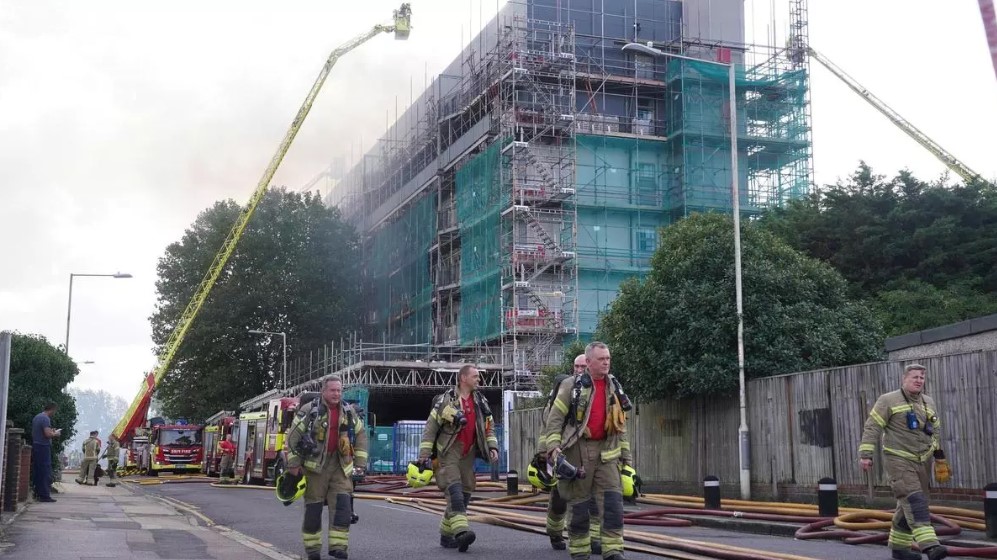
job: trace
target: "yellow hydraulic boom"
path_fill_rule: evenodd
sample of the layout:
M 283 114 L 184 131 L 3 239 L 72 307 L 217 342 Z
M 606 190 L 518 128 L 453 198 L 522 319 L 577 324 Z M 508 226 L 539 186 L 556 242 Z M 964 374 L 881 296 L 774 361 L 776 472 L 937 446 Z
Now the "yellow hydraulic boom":
M 957 174 L 968 183 L 981 178 L 979 174 L 972 170 L 953 155 L 939 145 L 868 90 L 819 52 L 808 45 L 807 49 L 810 56 L 815 59 L 875 108 L 883 114 L 900 129 L 934 155 L 950 169 Z
M 143 381 L 142 387 L 128 411 L 112 432 L 120 440 L 131 435 L 124 433 L 131 422 L 131 416 L 140 409 L 143 400 L 147 400 L 168 369 L 185 336 L 235 249 L 258 204 L 265 194 L 275 173 L 301 127 L 332 68 L 341 57 L 381 33 L 394 33 L 396 39 L 407 39 L 411 28 L 411 5 L 405 2 L 394 14 L 394 22 L 390 25 L 378 25 L 348 41 L 332 51 L 272 158 L 249 201 L 238 217 L 193 296 L 175 326 L 159 358 L 157 367 L 149 382 Z

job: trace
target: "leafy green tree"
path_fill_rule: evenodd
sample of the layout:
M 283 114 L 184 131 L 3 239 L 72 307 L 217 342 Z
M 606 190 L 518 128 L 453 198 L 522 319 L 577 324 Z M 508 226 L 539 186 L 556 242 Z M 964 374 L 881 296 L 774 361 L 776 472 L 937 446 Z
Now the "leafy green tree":
M 62 428 L 61 436 L 52 440 L 53 466 L 58 465 L 57 458 L 76 433 L 77 412 L 74 400 L 66 389 L 79 372 L 78 365 L 60 349 L 49 343 L 45 337 L 38 335 L 26 335 L 14 333 L 12 338 L 8 395 L 8 425 L 25 430 L 25 440 L 31 441 L 31 426 L 34 416 L 41 412 L 48 402 L 54 402 L 58 408 L 52 419 L 52 428 Z
M 234 409 L 240 402 L 277 386 L 281 378 L 283 353 L 281 336 L 261 336 L 247 333 L 248 329 L 287 333 L 289 357 L 297 350 L 314 348 L 355 329 L 358 323 L 359 252 L 356 233 L 341 217 L 337 209 L 326 207 L 317 194 L 301 194 L 279 189 L 269 191 L 258 206 L 226 268 L 191 327 L 156 395 L 167 417 L 200 420 L 222 409 Z M 233 200 L 221 201 L 201 213 L 180 241 L 170 245 L 158 264 L 158 304 L 151 318 L 154 340 L 160 352 L 241 210 Z
M 997 187 L 983 181 L 950 187 L 943 182 L 925 183 L 904 170 L 891 179 L 875 174 L 864 162 L 851 177 L 809 198 L 769 212 L 760 221 L 762 225 L 795 248 L 832 265 L 851 283 L 853 296 L 867 300 L 883 320 L 886 331 L 892 335 L 941 325 L 993 312 L 997 291 L 997 208 Z
M 918 280 L 911 280 L 900 283 L 894 288 L 878 292 L 872 302 L 874 310 L 883 324 L 887 326 L 886 336 L 895 336 L 957 322 L 981 315 L 997 313 L 997 297 L 979 292 L 968 286 L 955 284 L 942 289 Z
M 564 348 L 562 360 L 560 364 L 556 366 L 547 366 L 543 368 L 537 382 L 538 391 L 543 395 L 545 400 L 552 388 L 553 381 L 556 376 L 562 374 L 569 375 L 573 375 L 573 364 L 574 360 L 579 354 L 583 354 L 585 349 L 585 343 L 579 340 L 574 340 Z
M 731 217 L 718 214 L 698 214 L 662 229 L 659 247 L 652 258 L 650 271 L 644 280 L 631 279 L 623 284 L 620 294 L 600 321 L 599 334 L 613 352 L 613 371 L 638 398 L 649 400 L 666 397 L 726 394 L 736 390 L 738 384 L 733 225 Z M 829 266 L 799 253 L 767 231 L 750 223 L 742 226 L 745 374 L 749 378 L 876 360 L 879 356 L 883 337 L 877 320 L 866 306 L 848 299 L 846 281 Z

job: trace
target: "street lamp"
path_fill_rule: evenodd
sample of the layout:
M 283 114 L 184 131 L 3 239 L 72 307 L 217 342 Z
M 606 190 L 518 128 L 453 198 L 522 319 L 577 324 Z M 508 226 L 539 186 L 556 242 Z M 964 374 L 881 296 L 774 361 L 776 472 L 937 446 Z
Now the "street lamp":
M 118 272 L 113 274 L 88 274 L 70 273 L 69 291 L 69 297 L 67 309 L 67 321 L 65 341 L 65 352 L 68 357 L 68 348 L 70 328 L 72 297 L 73 281 L 74 277 L 108 277 L 118 279 L 127 279 L 132 278 L 131 274 Z
M 282 389 L 287 390 L 287 353 L 286 332 L 275 332 L 251 329 L 247 331 L 252 334 L 269 335 L 280 335 L 283 340 L 283 366 L 282 385 Z
M 742 499 L 746 500 L 750 499 L 750 446 L 746 412 L 746 400 L 744 362 L 744 344 L 740 220 L 738 161 L 736 96 L 735 92 L 736 80 L 735 64 L 704 60 L 665 52 L 655 48 L 649 44 L 629 43 L 622 47 L 623 51 L 637 52 L 656 57 L 669 57 L 728 68 L 731 142 L 732 209 L 734 222 L 735 260 L 735 282 L 737 321 L 737 341 L 739 380 L 740 425 L 738 430 L 739 442 L 740 486 Z

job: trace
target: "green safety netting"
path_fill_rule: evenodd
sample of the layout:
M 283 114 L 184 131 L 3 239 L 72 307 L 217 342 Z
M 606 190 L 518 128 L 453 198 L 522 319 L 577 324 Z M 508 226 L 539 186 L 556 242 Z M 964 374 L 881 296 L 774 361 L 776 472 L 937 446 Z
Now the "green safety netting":
M 428 251 L 433 242 L 436 232 L 436 217 L 435 196 L 426 196 L 402 210 L 400 216 L 373 234 L 370 244 L 368 275 L 372 288 L 367 307 L 375 312 L 375 332 L 383 333 L 385 342 L 400 344 L 426 343 L 431 341 L 432 315 L 432 286 Z
M 501 210 L 509 201 L 509 191 L 500 184 L 501 142 L 495 142 L 487 149 L 467 162 L 457 171 L 455 197 L 457 217 L 460 225 L 461 247 L 461 268 L 459 327 L 461 345 L 467 345 L 492 338 L 501 334 Z
M 777 205 L 806 194 L 810 180 L 809 161 L 810 148 L 807 106 L 807 77 L 804 69 L 786 70 L 770 65 L 747 68 L 735 66 L 735 88 L 738 125 L 738 177 L 742 210 L 753 213 L 766 206 Z M 675 168 L 680 170 L 676 178 L 680 188 L 682 204 L 674 214 L 679 217 L 692 211 L 713 210 L 729 211 L 731 206 L 730 186 L 731 182 L 729 77 L 728 68 L 710 63 L 675 59 L 669 62 L 666 76 L 672 92 L 666 98 L 668 122 L 667 134 L 678 147 Z

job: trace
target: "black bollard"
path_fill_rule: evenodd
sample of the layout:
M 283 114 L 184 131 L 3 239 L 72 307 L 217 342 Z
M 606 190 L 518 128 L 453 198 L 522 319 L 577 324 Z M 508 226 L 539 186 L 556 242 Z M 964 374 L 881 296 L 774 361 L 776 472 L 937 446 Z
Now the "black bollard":
M 720 482 L 718 477 L 711 475 L 705 477 L 703 482 L 704 490 L 705 509 L 712 510 L 717 510 L 721 509 Z
M 507 495 L 513 496 L 518 495 L 519 489 L 518 476 L 518 472 L 515 470 L 508 471 L 506 479 L 507 483 Z
M 818 499 L 819 515 L 822 517 L 837 517 L 839 513 L 838 490 L 836 480 L 832 478 L 826 477 L 818 480 Z
M 987 537 L 993 539 L 997 538 L 997 483 L 990 483 L 985 488 L 984 511 Z

